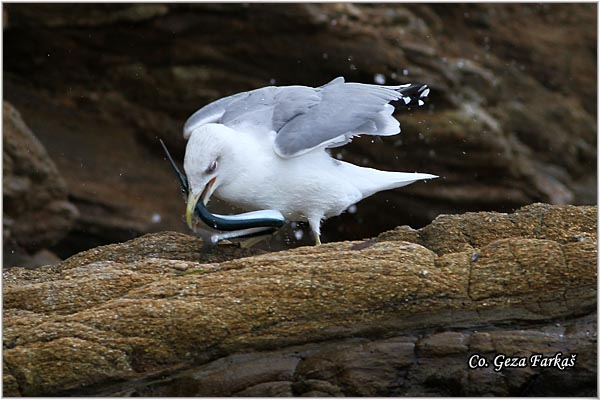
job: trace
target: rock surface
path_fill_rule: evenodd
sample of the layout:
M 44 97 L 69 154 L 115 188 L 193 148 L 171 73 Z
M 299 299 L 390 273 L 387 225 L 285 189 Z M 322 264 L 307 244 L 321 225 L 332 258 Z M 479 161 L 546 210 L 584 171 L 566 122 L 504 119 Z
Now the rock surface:
M 32 270 L 13 268 L 3 272 L 4 396 L 50 396 L 54 395 L 143 396 L 386 396 L 423 395 L 596 396 L 597 207 L 554 206 L 535 204 L 511 214 L 481 213 L 440 217 L 422 230 L 399 228 L 371 240 L 337 243 L 264 254 L 220 244 L 215 253 L 201 254 L 199 240 L 177 233 L 150 234 L 126 243 L 93 249 L 55 265 Z M 559 351 L 565 356 L 578 354 L 573 368 L 508 368 L 496 373 L 492 367 L 471 370 L 467 366 L 468 357 L 476 352 L 491 360 L 499 353 L 528 357 L 535 352 L 553 357 Z
M 424 226 L 439 214 L 484 210 L 509 211 L 536 201 L 558 204 L 596 204 L 596 4 L 301 4 L 114 4 L 108 5 L 6 4 L 4 95 L 22 112 L 65 177 L 71 199 L 81 211 L 71 235 L 54 249 L 62 256 L 102 244 L 126 240 L 146 232 L 185 229 L 177 184 L 163 159 L 157 137 L 162 137 L 180 160 L 185 146 L 180 130 L 186 118 L 197 108 L 224 95 L 268 85 L 304 84 L 318 86 L 341 74 L 351 81 L 397 84 L 414 81 L 427 83 L 433 88 L 427 108 L 397 112 L 404 131 L 401 136 L 372 141 L 368 136 L 334 153 L 349 161 L 380 169 L 429 172 L 442 176 L 436 181 L 378 194 L 360 203 L 355 213 L 330 220 L 323 228 L 326 241 L 371 237 L 399 225 Z
M 32 260 L 27 255 L 37 253 L 40 258 L 39 251 L 53 245 L 66 236 L 73 225 L 78 214 L 77 208 L 68 200 L 65 182 L 43 146 L 22 119 L 18 111 L 9 102 L 3 102 L 3 244 L 4 250 L 3 259 L 4 265 L 26 264 Z

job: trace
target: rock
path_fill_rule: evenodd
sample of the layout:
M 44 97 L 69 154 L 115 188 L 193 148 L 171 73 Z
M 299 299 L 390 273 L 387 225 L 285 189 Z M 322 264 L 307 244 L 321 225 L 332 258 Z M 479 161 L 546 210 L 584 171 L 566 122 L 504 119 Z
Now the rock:
M 23 19 L 19 22 L 26 25 L 31 23 L 34 27 L 33 18 L 34 19 L 41 18 L 44 22 L 44 26 L 52 28 L 73 27 L 89 27 L 110 26 L 116 23 L 135 23 L 154 18 L 163 15 L 168 11 L 166 6 L 158 4 L 149 6 L 132 5 L 106 5 L 96 8 L 87 8 L 84 13 L 82 8 L 78 10 L 64 5 L 59 5 L 54 7 L 42 6 L 38 7 L 34 12 L 30 14 L 30 10 L 22 10 L 21 17 L 32 17 L 33 19 Z
M 50 265 L 54 265 L 60 263 L 62 260 L 57 255 L 46 249 L 43 249 L 31 255 L 23 252 L 18 248 L 12 248 L 9 246 L 5 246 L 4 251 L 4 263 L 5 267 L 13 266 L 17 266 L 29 268 L 35 268 L 39 266 Z
M 433 236 L 437 222 L 417 231 L 420 244 L 393 238 L 392 232 L 376 240 L 336 243 L 257 255 L 225 244 L 217 246 L 215 254 L 199 254 L 200 240 L 176 233 L 155 233 L 125 243 L 92 249 L 56 265 L 35 269 L 13 268 L 3 272 L 4 314 L 4 396 L 132 396 L 401 396 L 480 395 L 527 396 L 596 396 L 597 207 L 536 205 L 490 220 L 490 212 L 443 217 L 444 229 Z M 577 353 L 575 366 L 561 370 L 534 367 L 494 369 L 493 359 L 500 354 L 528 357 L 535 353 L 553 356 L 560 352 L 565 358 Z M 456 243 L 457 232 L 465 232 L 477 226 L 483 238 L 463 246 Z M 475 352 L 491 362 L 488 368 L 468 369 L 468 360 Z
M 408 241 L 426 246 L 439 254 L 473 250 L 484 246 L 501 238 L 526 237 L 540 239 L 546 239 L 564 244 L 580 241 L 585 241 L 596 234 L 597 216 L 596 207 L 588 206 L 573 206 L 553 207 L 547 204 L 537 203 L 522 208 L 511 214 L 493 212 L 467 213 L 460 215 L 440 215 L 428 226 L 419 230 L 415 230 L 409 227 L 403 226 L 377 236 L 377 240 L 383 241 L 387 240 Z
M 204 252 L 202 241 L 192 236 L 174 232 L 164 232 L 156 235 L 148 234 L 128 242 L 104 246 L 86 251 L 73 256 L 63 262 L 62 266 L 75 266 L 107 261 L 122 263 L 131 263 L 153 258 L 177 260 L 183 261 L 180 269 L 185 271 L 186 262 L 203 263 L 219 263 L 235 259 L 257 255 L 265 253 L 263 250 L 251 248 L 241 248 L 225 241 L 219 246 L 208 252 Z
M 157 138 L 162 137 L 181 161 L 185 144 L 180 132 L 184 122 L 196 109 L 219 97 L 272 84 L 320 85 L 341 74 L 351 81 L 397 84 L 414 81 L 430 84 L 432 91 L 426 108 L 397 111 L 403 134 L 374 141 L 368 136 L 332 153 L 348 161 L 387 170 L 420 171 L 438 174 L 441 179 L 375 195 L 358 204 L 356 211 L 328 221 L 323 228 L 325 241 L 369 238 L 400 225 L 423 227 L 439 215 L 487 210 L 507 213 L 529 203 L 596 204 L 596 56 L 595 5 L 533 4 L 522 5 L 494 4 L 305 4 L 156 4 L 75 6 L 7 4 L 5 96 L 22 111 L 68 183 L 70 198 L 82 212 L 71 234 L 54 250 L 63 257 L 98 245 L 127 240 L 145 233 L 167 230 L 185 231 L 176 181 L 164 160 Z M 287 246 L 283 236 L 275 248 Z
M 20 113 L 9 103 L 3 102 L 3 194 L 4 208 L 3 229 L 4 265 L 10 265 L 11 257 L 26 257 L 55 244 L 65 236 L 72 226 L 78 214 L 77 208 L 68 200 L 65 182 L 43 146 L 22 119 Z M 30 258 L 27 264 L 31 263 L 36 264 L 35 258 Z

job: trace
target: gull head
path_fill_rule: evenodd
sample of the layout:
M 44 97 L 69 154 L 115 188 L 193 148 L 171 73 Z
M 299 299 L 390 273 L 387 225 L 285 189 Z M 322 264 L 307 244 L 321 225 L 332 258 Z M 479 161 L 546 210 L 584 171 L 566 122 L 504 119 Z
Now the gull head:
M 186 222 L 192 230 L 192 218 L 197 202 L 202 201 L 206 206 L 215 190 L 235 172 L 232 166 L 231 158 L 233 157 L 231 137 L 232 129 L 219 124 L 208 124 L 200 127 L 192 132 L 187 143 L 184 161 L 184 169 L 188 179 L 189 189 L 186 211 Z

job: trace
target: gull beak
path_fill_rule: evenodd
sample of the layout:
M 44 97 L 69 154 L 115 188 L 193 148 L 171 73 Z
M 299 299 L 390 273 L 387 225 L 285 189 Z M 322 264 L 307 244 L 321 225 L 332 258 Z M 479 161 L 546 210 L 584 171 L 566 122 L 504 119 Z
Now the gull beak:
M 212 189 L 216 181 L 216 177 L 213 177 L 207 184 L 201 194 L 194 194 L 191 190 L 188 195 L 186 211 L 186 221 L 189 228 L 193 230 L 192 218 L 198 201 L 202 201 L 203 204 L 206 205 L 209 199 L 212 194 Z

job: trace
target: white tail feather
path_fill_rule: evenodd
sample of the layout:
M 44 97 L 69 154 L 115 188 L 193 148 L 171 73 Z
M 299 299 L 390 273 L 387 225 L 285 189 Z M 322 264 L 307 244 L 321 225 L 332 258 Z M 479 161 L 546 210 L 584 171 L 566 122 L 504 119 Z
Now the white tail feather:
M 343 167 L 348 171 L 348 180 L 354 184 L 363 195 L 363 199 L 380 191 L 393 189 L 405 186 L 420 180 L 433 179 L 439 177 L 435 175 L 423 173 L 412 173 L 400 172 L 382 171 L 370 168 L 361 167 L 347 163 L 343 163 Z

